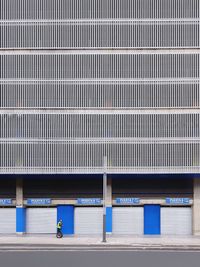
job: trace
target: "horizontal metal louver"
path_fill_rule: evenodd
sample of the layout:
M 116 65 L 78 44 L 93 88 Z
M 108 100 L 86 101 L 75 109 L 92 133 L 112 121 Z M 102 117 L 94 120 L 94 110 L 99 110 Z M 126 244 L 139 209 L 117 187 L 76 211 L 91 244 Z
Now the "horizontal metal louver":
M 3 234 L 12 234 L 16 233 L 16 209 L 14 208 L 0 208 L 0 233 Z
M 49 233 L 56 233 L 57 217 L 57 209 L 55 208 L 27 208 L 26 211 L 26 232 L 29 233 L 35 234 L 40 233 L 48 234 Z
M 161 234 L 164 235 L 191 235 L 192 233 L 192 209 L 189 207 L 162 207 L 161 210 Z
M 75 232 L 76 235 L 94 235 L 101 234 L 103 231 L 103 212 L 102 207 L 80 207 L 82 208 L 77 207 L 76 209 L 75 207 L 75 220 L 74 224 Z
M 143 235 L 144 231 L 144 216 L 143 207 L 115 207 L 113 208 L 112 227 L 112 234 L 129 235 Z

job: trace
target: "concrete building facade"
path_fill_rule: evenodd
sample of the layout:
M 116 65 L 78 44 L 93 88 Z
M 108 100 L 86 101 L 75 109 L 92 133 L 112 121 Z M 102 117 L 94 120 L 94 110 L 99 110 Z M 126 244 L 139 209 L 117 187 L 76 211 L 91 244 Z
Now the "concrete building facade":
M 179 235 L 200 234 L 199 212 L 200 208 L 199 174 L 200 169 L 200 5 L 198 0 L 1 0 L 0 5 L 0 204 L 0 233 L 56 233 L 56 221 L 62 218 L 64 222 L 63 234 L 100 234 L 102 230 L 102 180 L 104 168 L 103 160 L 106 155 L 108 180 L 106 201 L 107 207 L 107 232 L 114 234 L 141 235 L 146 234 Z

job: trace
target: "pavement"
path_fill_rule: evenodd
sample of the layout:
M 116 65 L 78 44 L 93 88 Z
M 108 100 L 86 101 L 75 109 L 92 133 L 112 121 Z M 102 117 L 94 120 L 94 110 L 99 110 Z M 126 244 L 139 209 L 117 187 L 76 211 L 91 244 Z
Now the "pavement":
M 78 250 L 117 250 L 170 250 L 185 250 L 200 251 L 200 236 L 183 236 L 179 237 L 169 236 L 144 236 L 136 236 L 132 237 L 128 236 L 112 236 L 108 235 L 106 244 L 102 242 L 102 236 L 85 237 L 87 236 L 76 237 L 78 236 L 71 237 L 65 236 L 61 239 L 57 239 L 54 235 L 29 235 L 26 234 L 22 235 L 12 235 L 14 236 L 2 235 L 0 237 L 0 250 L 21 250 L 19 249 L 36 250 Z

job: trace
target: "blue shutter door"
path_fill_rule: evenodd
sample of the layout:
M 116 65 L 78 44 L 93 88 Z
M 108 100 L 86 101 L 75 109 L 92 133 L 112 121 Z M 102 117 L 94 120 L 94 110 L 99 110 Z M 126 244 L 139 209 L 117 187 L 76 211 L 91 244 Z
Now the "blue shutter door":
M 70 205 L 59 205 L 57 208 L 57 223 L 61 218 L 63 222 L 62 230 L 62 233 L 65 234 L 69 235 L 74 234 L 74 206 Z
M 160 205 L 144 205 L 144 234 L 147 235 L 159 235 L 160 233 Z

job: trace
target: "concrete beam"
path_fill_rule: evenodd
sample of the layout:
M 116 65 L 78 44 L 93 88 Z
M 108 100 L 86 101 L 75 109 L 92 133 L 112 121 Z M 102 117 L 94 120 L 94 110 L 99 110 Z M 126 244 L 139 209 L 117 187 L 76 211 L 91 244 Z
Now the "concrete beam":
M 185 47 L 184 49 L 176 48 L 157 48 L 151 49 L 143 48 L 133 49 L 109 48 L 105 47 L 107 48 L 91 49 L 57 49 L 53 48 L 49 49 L 20 49 L 22 48 L 16 49 L 9 49 L 1 48 L 0 51 L 0 55 L 38 55 L 42 54 L 46 55 L 50 54 L 54 55 L 67 54 L 73 54 L 77 55 L 81 54 L 110 54 L 126 54 L 124 55 L 133 54 L 198 54 L 200 53 L 200 49 L 198 48 Z
M 190 108 L 151 108 L 150 110 L 145 108 L 126 108 L 122 109 L 110 108 L 105 108 L 101 110 L 100 110 L 96 108 L 84 110 L 72 109 L 56 108 L 58 109 L 50 109 L 46 108 L 41 110 L 37 110 L 29 108 L 17 109 L 18 108 L 12 109 L 13 108 L 5 109 L 7 108 L 3 109 L 0 110 L 0 114 L 5 115 L 9 115 L 7 114 L 14 115 L 12 114 L 18 115 L 18 114 L 22 115 L 29 114 L 60 114 L 77 115 L 84 114 L 91 115 L 108 114 L 112 115 L 113 113 L 119 115 L 128 114 L 126 115 L 135 114 L 143 115 L 148 114 L 199 114 L 199 108 L 198 106 L 194 106 Z M 198 80 L 197 85 L 200 81 L 200 80 Z M 190 84 L 193 81 L 189 81 Z M 5 138 L 6 139 L 1 139 L 3 140 L 7 139 Z
M 141 206 L 145 204 L 159 204 L 163 206 L 173 206 L 165 203 L 165 197 L 161 198 L 157 198 L 151 197 L 153 198 L 140 198 L 140 204 L 137 206 Z M 52 206 L 63 205 L 70 205 L 79 206 L 81 205 L 77 205 L 77 200 L 75 199 L 52 199 Z M 114 206 L 116 205 L 115 200 L 115 198 L 111 198 L 112 190 L 111 184 L 110 186 L 109 184 L 107 191 L 109 192 L 107 195 L 106 201 L 107 206 Z M 190 203 L 183 206 L 192 206 L 193 204 L 192 196 L 184 195 L 180 197 L 188 197 L 190 198 Z M 24 206 L 27 206 L 26 198 L 23 202 Z M 102 205 L 93 205 L 93 206 L 97 206 L 102 207 Z M 13 202 L 14 206 L 16 202 L 14 200 Z M 180 196 L 171 196 L 174 197 L 178 197 Z M 90 206 L 92 205 L 83 205 L 86 206 Z M 88 198 L 87 195 L 86 198 Z M 83 206 L 82 204 L 81 206 Z
M 165 197 L 161 198 L 155 198 L 151 197 L 153 198 L 140 198 L 140 203 L 137 205 L 135 206 L 142 206 L 146 204 L 157 204 L 163 206 L 167 206 L 165 207 L 170 206 L 168 207 L 174 206 L 171 204 L 167 204 L 165 200 Z M 184 204 L 185 207 L 189 207 L 193 205 L 193 202 L 192 197 L 189 197 L 190 199 L 190 203 L 188 204 Z M 116 206 L 115 200 L 113 200 L 113 206 Z M 179 206 L 182 206 L 181 203 Z M 127 206 L 125 205 L 120 205 L 123 206 Z M 126 205 L 129 206 L 131 205 Z M 176 206 L 177 206 L 179 205 L 175 205 Z M 179 197 L 178 195 L 177 197 Z M 189 196 L 185 196 L 187 197 Z
M 200 235 L 200 178 L 194 178 L 193 183 L 193 235 Z

